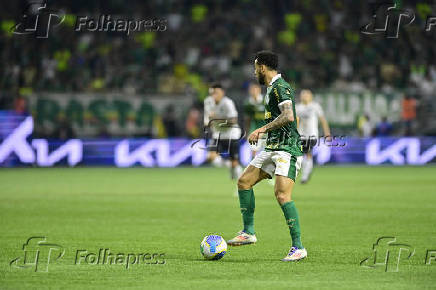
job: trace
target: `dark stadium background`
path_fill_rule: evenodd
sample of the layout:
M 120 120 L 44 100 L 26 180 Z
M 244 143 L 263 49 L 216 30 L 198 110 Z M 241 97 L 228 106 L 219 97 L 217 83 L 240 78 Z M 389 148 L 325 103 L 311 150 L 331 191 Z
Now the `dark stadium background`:
M 57 27 L 50 26 L 48 38 L 36 38 L 35 33 L 21 35 L 14 33 L 14 25 L 23 22 L 23 14 L 33 17 L 26 8 L 42 1 L 2 1 L 0 13 L 0 226 L 4 231 L 0 240 L 0 288 L 45 287 L 114 287 L 114 282 L 129 287 L 171 288 L 230 287 L 286 288 L 290 285 L 313 288 L 366 288 L 431 287 L 434 283 L 434 266 L 424 267 L 424 251 L 434 248 L 436 132 L 436 29 L 425 32 L 427 17 L 436 16 L 435 1 L 380 1 L 316 0 L 294 1 L 226 0 L 219 1 L 167 0 L 48 1 L 47 6 L 53 13 L 65 15 L 64 21 Z M 254 80 L 254 53 L 265 49 L 278 52 L 280 71 L 296 90 L 311 89 L 324 110 L 333 133 L 345 146 L 320 144 L 314 150 L 316 166 L 312 182 L 305 186 L 297 185 L 295 197 L 300 206 L 304 228 L 303 238 L 310 252 L 308 260 L 293 268 L 274 263 L 283 253 L 276 252 L 287 240 L 274 199 L 272 187 L 265 183 L 256 192 L 260 238 L 266 241 L 248 249 L 232 249 L 220 263 L 204 263 L 197 248 L 204 235 L 214 233 L 229 237 L 239 228 L 238 201 L 232 197 L 236 187 L 224 169 L 211 168 L 206 161 L 203 101 L 208 94 L 208 84 L 219 81 L 226 89 L 227 95 L 235 101 L 239 114 L 239 124 L 245 129 L 244 103 L 248 100 L 248 85 Z M 127 271 L 109 266 L 72 266 L 71 261 L 74 250 L 84 248 L 98 251 L 98 247 L 109 247 L 115 251 L 155 250 L 166 253 L 167 265 L 145 269 L 138 265 Z M 44 236 L 66 248 L 66 257 L 57 265 L 50 265 L 49 275 L 44 276 L 11 268 L 9 262 L 20 254 L 23 243 L 31 236 Z M 394 236 L 417 249 L 414 260 L 402 262 L 399 277 L 358 267 L 360 261 L 371 253 L 373 244 L 382 236 Z M 155 20 L 164 22 L 164 31 L 117 32 L 105 31 L 74 31 L 78 16 L 98 17 L 111 14 L 112 19 Z M 365 34 L 361 30 L 375 18 L 383 16 L 377 9 L 383 2 L 414 12 L 415 20 L 409 25 L 400 25 L 399 38 L 388 38 L 385 33 Z M 244 137 L 241 141 L 241 163 L 246 166 L 252 155 Z

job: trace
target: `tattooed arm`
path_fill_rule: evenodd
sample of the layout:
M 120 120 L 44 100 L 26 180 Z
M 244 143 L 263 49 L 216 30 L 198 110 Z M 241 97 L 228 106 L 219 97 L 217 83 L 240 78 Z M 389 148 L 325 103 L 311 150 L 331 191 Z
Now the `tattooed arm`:
M 248 142 L 252 143 L 256 143 L 258 139 L 260 134 L 274 130 L 282 127 L 289 123 L 294 121 L 295 119 L 293 112 L 292 102 L 290 101 L 284 101 L 279 107 L 281 111 L 281 114 L 275 119 L 269 123 L 262 127 L 254 131 L 250 134 Z
M 281 113 L 278 117 L 271 122 L 267 124 L 263 127 L 265 131 L 266 132 L 280 128 L 289 123 L 294 121 L 294 116 L 293 112 L 292 103 L 291 101 L 285 101 L 284 103 L 279 106 Z

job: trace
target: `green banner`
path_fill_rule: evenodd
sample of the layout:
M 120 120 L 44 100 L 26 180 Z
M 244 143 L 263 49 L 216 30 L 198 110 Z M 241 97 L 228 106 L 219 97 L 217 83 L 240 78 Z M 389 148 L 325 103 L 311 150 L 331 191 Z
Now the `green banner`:
M 401 100 L 402 94 L 397 92 L 388 94 L 371 92 L 365 93 L 353 93 L 331 92 L 325 91 L 323 92 L 315 93 L 315 98 L 321 105 L 330 124 L 334 127 L 354 127 L 359 116 L 366 114 L 374 121 L 379 121 L 381 117 L 385 116 L 392 122 L 400 121 L 401 113 Z
M 161 114 L 172 105 L 176 119 L 183 125 L 193 101 L 192 97 L 181 95 L 124 96 L 115 94 L 38 94 L 30 98 L 32 112 L 35 118 L 36 130 L 40 129 L 48 134 L 56 128 L 60 121 L 68 119 L 74 129 L 82 136 L 96 136 L 102 131 L 119 136 L 148 135 L 154 130 L 159 130 L 162 126 Z M 377 123 L 384 115 L 392 122 L 400 120 L 401 110 L 401 98 L 402 94 L 397 92 L 388 94 L 375 92 L 363 93 L 349 93 L 330 91 L 317 91 L 314 99 L 320 103 L 331 126 L 349 129 L 355 128 L 359 117 L 365 114 L 369 115 L 372 121 Z M 241 96 L 244 94 L 232 93 L 228 96 Z M 234 98 L 237 103 L 242 103 L 243 99 Z
M 74 129 L 82 136 L 94 136 L 103 131 L 115 135 L 149 135 L 156 125 L 156 122 L 161 123 L 161 113 L 166 110 L 169 106 L 173 106 L 176 117 L 181 118 L 185 115 L 193 100 L 186 96 L 168 96 L 156 95 L 144 97 L 145 96 L 122 96 L 114 94 L 101 95 L 99 94 L 80 94 L 76 95 L 66 94 L 39 94 L 30 98 L 31 109 L 35 120 L 35 128 L 45 132 L 49 132 L 54 131 L 60 121 L 67 119 Z

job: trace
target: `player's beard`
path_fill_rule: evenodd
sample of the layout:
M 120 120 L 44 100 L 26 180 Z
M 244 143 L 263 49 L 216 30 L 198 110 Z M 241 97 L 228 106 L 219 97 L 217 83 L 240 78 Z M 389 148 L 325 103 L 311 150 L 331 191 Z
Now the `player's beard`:
M 266 84 L 265 79 L 265 74 L 263 74 L 259 72 L 258 75 L 258 81 L 260 85 L 264 85 Z

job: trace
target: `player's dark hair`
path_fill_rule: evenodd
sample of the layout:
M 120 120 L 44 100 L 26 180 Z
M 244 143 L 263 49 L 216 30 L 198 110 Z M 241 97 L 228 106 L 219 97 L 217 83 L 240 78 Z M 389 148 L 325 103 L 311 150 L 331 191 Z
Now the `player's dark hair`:
M 273 70 L 277 70 L 278 66 L 278 55 L 271 51 L 267 51 L 263 50 L 265 51 L 260 51 L 256 53 L 255 58 L 255 59 L 259 65 L 264 65 Z
M 215 82 L 216 83 L 212 83 L 210 86 L 210 88 L 217 89 L 215 88 L 223 89 L 223 85 L 222 87 L 221 83 Z

